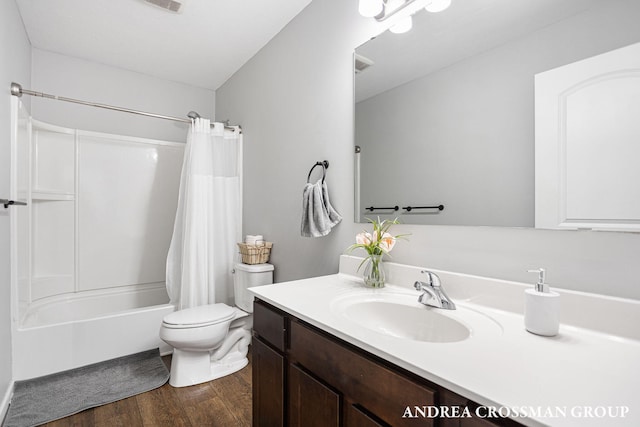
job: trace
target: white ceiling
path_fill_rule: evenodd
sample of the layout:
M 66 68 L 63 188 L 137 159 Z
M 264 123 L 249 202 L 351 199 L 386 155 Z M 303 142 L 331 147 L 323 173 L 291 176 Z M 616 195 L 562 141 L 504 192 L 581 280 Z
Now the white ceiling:
M 178 14 L 166 11 L 140 0 L 16 0 L 32 47 L 93 61 L 191 85 L 215 90 L 254 55 L 292 19 L 312 0 L 183 0 L 183 11 Z

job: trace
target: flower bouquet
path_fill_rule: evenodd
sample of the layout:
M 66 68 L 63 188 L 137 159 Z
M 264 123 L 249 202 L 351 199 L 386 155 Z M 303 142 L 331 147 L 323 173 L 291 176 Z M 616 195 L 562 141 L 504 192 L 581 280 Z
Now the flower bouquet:
M 364 263 L 366 265 L 363 276 L 364 282 L 366 286 L 376 288 L 384 287 L 385 279 L 385 275 L 382 261 L 382 257 L 390 252 L 395 245 L 397 239 L 401 238 L 405 238 L 406 235 L 398 235 L 394 236 L 389 233 L 391 226 L 399 223 L 397 219 L 380 221 L 380 219 L 375 220 L 367 219 L 373 226 L 372 233 L 364 231 L 356 235 L 356 243 L 350 246 L 347 250 L 350 252 L 358 248 L 362 248 L 367 252 L 367 256 L 360 265 L 358 271 Z

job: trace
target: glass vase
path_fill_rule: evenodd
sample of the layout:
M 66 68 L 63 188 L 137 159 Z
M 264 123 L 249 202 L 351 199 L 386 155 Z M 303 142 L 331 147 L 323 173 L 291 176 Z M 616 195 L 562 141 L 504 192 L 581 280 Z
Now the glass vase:
M 373 288 L 381 288 L 385 286 L 385 276 L 384 265 L 382 259 L 383 255 L 381 254 L 379 255 L 370 255 L 367 260 L 363 274 L 363 278 L 365 286 Z

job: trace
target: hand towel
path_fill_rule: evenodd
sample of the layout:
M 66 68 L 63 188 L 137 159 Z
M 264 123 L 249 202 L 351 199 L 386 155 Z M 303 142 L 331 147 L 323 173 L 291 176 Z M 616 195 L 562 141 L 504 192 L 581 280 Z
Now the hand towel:
M 339 223 L 342 219 L 341 215 L 334 209 L 330 203 L 328 187 L 325 180 L 322 184 L 322 193 L 324 204 L 327 210 L 332 228 Z
M 320 237 L 325 236 L 330 233 L 331 229 L 340 222 L 342 218 L 336 210 L 330 204 L 327 184 L 319 179 L 315 184 L 307 183 L 303 191 L 303 207 L 301 227 L 301 235 L 304 237 Z

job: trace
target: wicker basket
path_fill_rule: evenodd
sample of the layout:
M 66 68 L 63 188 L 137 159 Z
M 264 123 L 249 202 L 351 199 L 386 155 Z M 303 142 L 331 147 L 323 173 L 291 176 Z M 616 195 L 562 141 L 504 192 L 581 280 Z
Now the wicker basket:
M 251 265 L 256 264 L 260 264 L 268 262 L 270 255 L 271 250 L 273 243 L 271 242 L 266 242 L 263 244 L 257 245 L 253 245 L 242 243 L 237 243 L 239 248 L 242 259 L 242 263 Z

